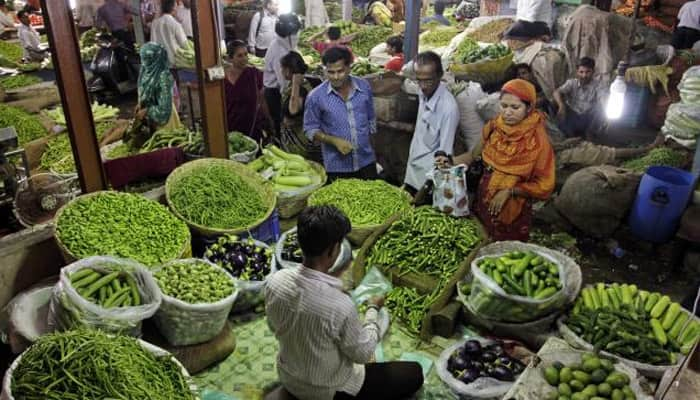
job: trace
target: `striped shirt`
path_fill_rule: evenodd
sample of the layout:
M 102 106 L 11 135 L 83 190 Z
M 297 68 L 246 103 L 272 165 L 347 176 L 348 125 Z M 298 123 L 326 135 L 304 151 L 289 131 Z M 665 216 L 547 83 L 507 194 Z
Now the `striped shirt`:
M 295 269 L 285 269 L 270 276 L 266 282 L 265 303 L 268 324 L 279 341 L 280 347 L 277 363 L 278 374 L 284 387 L 296 397 L 306 400 L 331 400 L 338 390 L 355 396 L 362 387 L 365 375 L 364 364 L 370 361 L 380 337 L 376 310 L 368 309 L 364 325 L 360 322 L 355 305 L 349 296 L 342 291 L 342 281 L 330 275 L 303 266 Z
M 324 165 L 327 172 L 336 173 L 344 173 L 355 172 L 375 162 L 376 158 L 370 142 L 370 136 L 376 132 L 376 120 L 371 88 L 366 80 L 355 77 L 351 77 L 353 87 L 346 101 L 326 80 L 313 90 L 306 100 L 304 119 L 304 130 L 311 141 L 315 135 L 320 132 L 346 140 L 353 145 L 353 151 L 346 155 L 342 155 L 334 146 L 323 143 L 322 150 Z

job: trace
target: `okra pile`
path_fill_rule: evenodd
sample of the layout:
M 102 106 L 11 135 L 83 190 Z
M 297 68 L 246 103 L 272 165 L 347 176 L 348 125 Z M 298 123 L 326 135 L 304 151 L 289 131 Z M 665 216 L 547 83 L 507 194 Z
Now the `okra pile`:
M 188 174 L 181 176 L 177 182 L 173 182 L 169 195 L 171 205 L 189 222 L 210 228 L 223 229 L 234 229 L 246 227 L 263 218 L 269 208 L 269 201 L 265 200 L 252 186 L 231 169 L 219 164 L 200 164 L 197 168 L 190 170 Z
M 600 358 L 592 353 L 584 353 L 580 364 L 566 366 L 558 361 L 543 369 L 543 376 L 549 385 L 553 386 L 556 390 L 549 393 L 545 399 L 550 400 L 566 399 L 575 400 L 602 400 L 606 399 L 619 400 L 635 400 L 636 396 L 629 386 L 630 380 L 628 375 L 615 369 L 612 361 L 604 358 Z
M 524 252 L 514 251 L 497 257 L 486 257 L 479 260 L 477 264 L 480 270 L 496 283 L 508 294 L 529 297 L 539 300 L 545 299 L 552 296 L 562 288 L 559 275 L 559 269 L 557 265 L 543 257 L 531 251 Z
M 25 352 L 12 374 L 11 383 L 12 396 L 18 400 L 42 399 L 47 400 L 117 399 L 132 400 L 192 400 L 196 398 L 190 389 L 188 380 L 170 355 L 157 356 L 148 351 L 134 338 L 118 335 L 109 335 L 100 331 L 80 329 L 44 335 Z
M 56 236 L 65 247 L 74 257 L 79 259 L 97 255 L 110 255 L 123 258 L 129 258 L 149 266 L 159 265 L 167 261 L 180 257 L 189 241 L 190 234 L 186 224 L 179 220 L 163 205 L 139 195 L 116 192 L 101 192 L 93 195 L 78 198 L 65 207 L 56 222 Z
M 84 298 L 105 308 L 137 306 L 141 305 L 141 297 L 135 279 L 128 273 L 124 271 L 103 272 L 97 269 L 91 268 L 85 268 L 70 274 L 69 278 L 74 289 Z
M 676 351 L 687 355 L 700 336 L 700 323 L 687 312 L 677 303 L 673 303 L 669 297 L 659 293 L 640 290 L 634 285 L 627 285 L 599 283 L 583 289 L 566 323 L 568 327 L 583 339 L 595 347 L 626 358 L 644 363 L 662 365 L 677 363 Z
M 402 217 L 393 223 L 384 234 L 379 237 L 369 250 L 366 262 L 367 267 L 377 266 L 400 276 L 410 272 L 424 274 L 440 280 L 448 280 L 459 266 L 463 262 L 482 240 L 478 226 L 472 219 L 462 218 L 455 218 L 440 212 L 429 206 L 424 206 L 409 211 Z
M 310 196 L 308 202 L 310 206 L 321 205 L 332 205 L 338 207 L 350 220 L 353 226 L 381 225 L 389 218 L 396 213 L 408 209 L 411 201 L 404 191 L 385 182 L 380 180 L 340 179 L 329 185 L 319 189 Z
M 154 276 L 162 292 L 166 295 L 192 304 L 201 303 L 215 303 L 228 297 L 232 294 L 235 288 L 232 280 L 223 270 L 203 261 L 191 261 L 181 260 L 172 262 L 155 272 Z
M 428 309 L 432 304 L 439 292 L 436 291 L 429 295 L 422 295 L 414 288 L 396 286 L 386 295 L 386 306 L 392 316 L 404 323 L 408 331 L 414 334 L 418 334 L 421 331 L 422 321 L 425 316 Z

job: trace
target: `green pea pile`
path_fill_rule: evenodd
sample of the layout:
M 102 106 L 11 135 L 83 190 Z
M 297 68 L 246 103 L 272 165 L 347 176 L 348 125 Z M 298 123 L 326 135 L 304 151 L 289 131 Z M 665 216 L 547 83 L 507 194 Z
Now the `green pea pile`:
M 182 260 L 170 263 L 156 272 L 154 276 L 164 294 L 192 304 L 199 303 L 215 303 L 231 295 L 234 290 L 233 282 L 227 273 L 222 269 L 203 261 L 197 261 L 193 262 Z
M 383 181 L 378 180 L 340 179 L 333 183 L 318 190 L 309 197 L 309 205 L 332 205 L 338 207 L 350 220 L 353 226 L 380 225 L 393 215 L 410 207 L 410 199 L 404 191 Z
M 144 399 L 159 400 L 192 400 L 196 398 L 189 386 L 189 382 L 171 356 L 157 356 L 143 348 L 136 338 L 118 335 L 109 335 L 96 330 L 82 329 L 44 335 L 23 354 L 12 376 L 11 384 L 12 396 L 18 400 L 40 399 L 52 400 L 111 399 L 138 400 Z
M 150 266 L 158 265 L 181 256 L 190 236 L 187 226 L 162 205 L 139 195 L 115 192 L 100 192 L 94 195 L 78 198 L 64 209 L 56 222 L 56 234 L 61 243 L 78 259 L 96 255 L 110 255 L 125 258 L 130 258 Z
M 647 154 L 641 157 L 627 161 L 621 167 L 637 172 L 644 172 L 649 166 L 666 166 L 679 168 L 685 164 L 686 158 L 683 153 L 666 147 L 654 148 Z
M 269 208 L 267 203 L 257 191 L 234 171 L 220 164 L 201 164 L 172 184 L 169 195 L 170 202 L 173 208 L 188 221 L 205 227 L 221 229 L 234 229 L 248 226 L 264 217 Z
M 0 104 L 0 127 L 7 127 L 12 126 L 17 130 L 19 144 L 23 145 L 27 143 L 40 138 L 46 135 L 47 131 L 36 116 L 32 115 L 21 109 L 14 107 Z

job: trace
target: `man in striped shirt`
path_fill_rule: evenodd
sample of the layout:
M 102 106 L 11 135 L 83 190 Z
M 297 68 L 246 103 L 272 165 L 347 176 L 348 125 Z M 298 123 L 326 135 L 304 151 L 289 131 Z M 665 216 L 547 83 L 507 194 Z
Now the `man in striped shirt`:
M 420 365 L 414 362 L 369 363 L 382 334 L 377 322 L 378 310 L 383 304 L 383 298 L 371 299 L 363 324 L 359 318 L 356 307 L 349 295 L 343 291 L 340 276 L 350 264 L 350 259 L 342 267 L 331 270 L 339 256 L 343 239 L 351 230 L 350 220 L 336 208 L 331 206 L 308 207 L 299 215 L 297 229 L 298 241 L 304 255 L 303 265 L 296 269 L 284 269 L 269 277 L 265 287 L 266 312 L 269 326 L 281 344 L 277 364 L 280 380 L 287 391 L 302 400 L 361 399 L 403 399 L 412 395 L 422 386 L 423 377 Z

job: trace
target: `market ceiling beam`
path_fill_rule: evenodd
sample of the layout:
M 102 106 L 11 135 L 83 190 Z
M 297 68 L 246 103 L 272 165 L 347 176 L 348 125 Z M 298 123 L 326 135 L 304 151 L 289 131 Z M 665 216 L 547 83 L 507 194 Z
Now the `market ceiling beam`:
M 418 49 L 420 22 L 420 17 L 422 2 L 421 0 L 406 0 L 406 12 L 404 42 L 404 56 L 405 54 L 404 64 L 412 60 L 416 57 Z
M 193 0 L 192 5 L 194 38 L 196 53 L 196 63 L 199 85 L 200 103 L 203 133 L 208 155 L 212 157 L 223 158 L 228 158 L 228 149 L 226 133 L 225 106 L 223 74 L 221 63 L 219 29 L 219 0 Z
M 64 113 L 73 154 L 82 189 L 84 193 L 107 189 L 107 181 L 102 168 L 102 162 L 96 136 L 90 101 L 87 90 L 82 67 L 77 35 L 71 9 L 68 0 L 40 0 L 51 51 L 51 55 Z

